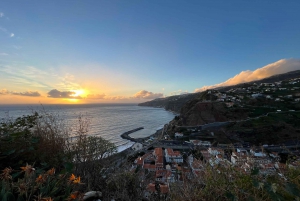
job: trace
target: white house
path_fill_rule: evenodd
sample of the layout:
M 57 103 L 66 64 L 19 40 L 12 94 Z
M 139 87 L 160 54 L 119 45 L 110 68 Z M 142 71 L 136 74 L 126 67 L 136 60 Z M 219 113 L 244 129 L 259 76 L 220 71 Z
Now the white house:
M 176 132 L 175 134 L 175 138 L 179 138 L 183 137 L 183 133 L 180 133 Z
M 219 154 L 224 155 L 224 151 L 223 150 L 218 148 L 211 147 L 209 148 L 208 149 L 208 153 L 215 156 Z
M 170 148 L 166 148 L 168 149 L 165 149 L 165 156 L 166 162 L 171 162 L 182 163 L 183 161 L 183 157 L 180 153 L 179 151 L 172 151 L 174 150 Z

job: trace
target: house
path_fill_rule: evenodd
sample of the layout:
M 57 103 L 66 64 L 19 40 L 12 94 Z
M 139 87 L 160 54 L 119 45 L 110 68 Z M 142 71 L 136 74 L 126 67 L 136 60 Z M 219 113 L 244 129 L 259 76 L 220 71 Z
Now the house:
M 281 173 L 284 173 L 287 169 L 287 165 L 283 163 L 276 162 L 274 166 L 277 170 L 278 171 Z
M 232 164 L 237 165 L 243 165 L 247 160 L 247 156 L 242 152 L 232 152 L 231 159 Z
M 205 150 L 201 150 L 200 153 L 202 154 L 203 158 L 203 160 L 205 163 L 208 162 L 211 157 L 210 153 L 209 152 Z
M 213 147 L 209 147 L 211 148 L 208 148 L 208 153 L 214 156 L 218 155 L 219 154 L 224 155 L 224 151 L 222 149 Z
M 251 154 L 256 157 L 265 157 L 266 155 L 261 149 L 255 148 L 251 148 L 250 151 Z
M 155 181 L 164 182 L 175 182 L 175 180 L 174 176 L 171 171 L 172 170 L 156 170 L 155 179 Z
M 171 162 L 182 163 L 183 161 L 183 157 L 180 153 L 179 151 L 172 151 L 174 150 L 170 148 L 166 148 L 168 149 L 165 149 L 165 156 L 166 162 Z
M 267 99 L 271 99 L 272 97 L 269 95 L 266 96 Z
M 239 147 L 240 148 L 236 148 L 237 153 L 242 153 L 244 155 L 248 155 L 248 153 L 246 149 Z
M 254 98 L 257 98 L 263 96 L 263 95 L 259 93 L 256 93 L 251 95 L 253 99 Z
M 260 164 L 266 164 L 271 163 L 271 160 L 267 157 L 262 157 L 252 156 L 248 156 L 247 159 L 247 163 L 252 164 L 256 166 Z
M 300 98 L 296 98 L 295 100 L 294 98 L 294 101 L 299 102 L 300 100 Z
M 166 184 L 160 184 L 150 183 L 146 186 L 148 187 L 146 188 L 148 192 L 153 193 L 157 193 L 157 189 L 159 188 L 161 194 L 165 194 L 169 193 L 169 186 Z
M 179 138 L 183 137 L 183 133 L 180 133 L 176 132 L 175 134 L 175 138 Z
M 264 175 L 272 174 L 276 171 L 273 163 L 269 163 L 265 164 L 261 164 L 259 165 L 259 169 L 261 174 L 266 174 Z
M 156 171 L 156 168 L 154 164 L 144 164 L 143 167 L 143 169 L 148 169 L 148 170 L 153 172 Z
M 147 153 L 142 156 L 137 158 L 135 161 L 136 164 L 139 165 L 143 166 L 145 163 L 150 163 L 155 160 L 152 154 L 151 153 Z
M 274 159 L 272 160 L 279 161 L 280 159 L 280 157 L 277 152 L 272 152 L 268 155 L 272 158 Z
M 163 151 L 161 147 L 157 147 L 159 148 L 155 148 L 153 152 L 153 156 L 155 157 L 155 170 L 158 170 L 163 169 Z

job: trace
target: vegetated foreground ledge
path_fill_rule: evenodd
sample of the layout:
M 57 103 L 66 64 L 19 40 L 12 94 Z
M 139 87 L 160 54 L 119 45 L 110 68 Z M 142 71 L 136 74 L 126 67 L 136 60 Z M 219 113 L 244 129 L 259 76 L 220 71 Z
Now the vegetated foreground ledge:
M 133 138 L 128 135 L 130 134 L 140 130 L 144 129 L 144 127 L 141 127 L 125 132 L 122 134 L 121 135 L 122 138 L 125 139 L 135 142 L 140 142 L 144 140 L 143 138 Z

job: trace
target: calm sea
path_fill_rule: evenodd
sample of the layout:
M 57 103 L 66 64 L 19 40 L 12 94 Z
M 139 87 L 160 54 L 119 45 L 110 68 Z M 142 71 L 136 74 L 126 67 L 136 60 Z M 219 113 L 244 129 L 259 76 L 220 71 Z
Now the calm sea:
M 143 127 L 145 128 L 130 135 L 133 137 L 146 137 L 154 133 L 174 118 L 175 114 L 172 113 L 160 108 L 143 107 L 131 104 L 95 104 L 91 105 L 43 105 L 44 111 L 58 115 L 68 123 L 66 124 L 73 125 L 77 123 L 79 114 L 90 120 L 89 135 L 99 135 L 112 142 L 118 146 L 119 151 L 131 146 L 133 143 L 120 137 L 122 133 L 139 127 Z M 4 118 L 16 118 L 24 115 L 28 115 L 35 111 L 39 112 L 42 108 L 42 106 L 32 105 L 0 105 L 0 120 Z

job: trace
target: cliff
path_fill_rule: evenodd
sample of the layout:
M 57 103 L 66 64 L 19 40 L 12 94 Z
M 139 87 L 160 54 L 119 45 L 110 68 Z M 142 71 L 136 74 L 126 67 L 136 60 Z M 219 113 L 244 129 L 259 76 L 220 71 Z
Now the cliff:
M 193 99 L 197 99 L 201 94 L 202 93 L 193 93 L 189 94 L 186 94 L 173 96 L 162 98 L 156 99 L 146 102 L 138 104 L 139 106 L 143 106 L 156 107 L 163 108 L 167 110 L 174 111 L 172 112 L 180 113 L 181 108 L 185 105 L 186 102 Z

